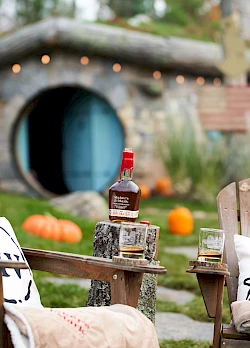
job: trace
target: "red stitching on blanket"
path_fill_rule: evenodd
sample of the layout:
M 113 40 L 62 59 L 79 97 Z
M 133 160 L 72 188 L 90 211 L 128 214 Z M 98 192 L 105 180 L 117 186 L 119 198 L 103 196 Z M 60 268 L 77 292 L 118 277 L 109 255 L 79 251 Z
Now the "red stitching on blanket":
M 77 330 L 83 334 L 85 334 L 86 329 L 90 329 L 90 325 L 86 323 L 79 318 L 75 316 L 71 315 L 68 314 L 63 311 L 56 310 L 54 309 L 50 309 L 50 312 L 52 312 L 56 314 L 61 318 L 63 319 L 68 323 L 74 326 Z

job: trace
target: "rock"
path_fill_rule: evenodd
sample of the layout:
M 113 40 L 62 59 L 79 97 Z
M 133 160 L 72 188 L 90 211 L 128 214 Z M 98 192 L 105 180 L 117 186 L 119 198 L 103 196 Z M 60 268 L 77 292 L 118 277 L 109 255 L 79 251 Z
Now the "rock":
M 166 300 L 172 302 L 173 302 L 179 305 L 184 305 L 193 300 L 195 296 L 192 292 L 184 290 L 178 290 L 174 289 L 166 288 L 162 286 L 158 286 L 157 289 L 156 295 L 157 299 L 164 301 Z
M 108 203 L 104 197 L 97 192 L 93 191 L 77 191 L 72 193 L 71 193 L 54 198 L 49 201 L 49 203 L 59 209 L 67 212 L 75 216 L 78 216 L 96 221 L 107 220 L 109 215 L 108 208 Z

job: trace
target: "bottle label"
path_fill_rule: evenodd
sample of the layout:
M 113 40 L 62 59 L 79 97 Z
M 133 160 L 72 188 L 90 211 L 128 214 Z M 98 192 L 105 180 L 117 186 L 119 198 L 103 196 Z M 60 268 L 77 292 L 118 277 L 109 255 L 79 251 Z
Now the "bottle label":
M 137 218 L 139 214 L 139 210 L 135 211 L 127 210 L 111 209 L 109 209 L 109 215 L 112 216 L 120 217 L 131 218 Z

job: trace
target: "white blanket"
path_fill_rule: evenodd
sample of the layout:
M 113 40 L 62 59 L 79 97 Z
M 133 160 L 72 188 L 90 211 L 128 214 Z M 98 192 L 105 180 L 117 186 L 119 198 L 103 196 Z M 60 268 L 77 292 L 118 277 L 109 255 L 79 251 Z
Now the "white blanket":
M 232 302 L 231 306 L 233 319 L 233 322 L 237 331 L 239 332 L 246 333 L 250 334 L 250 302 L 245 300 L 241 301 L 236 301 Z
M 22 306 L 5 303 L 5 322 L 10 331 L 13 344 L 15 348 L 58 348 L 80 347 L 89 348 L 159 348 L 158 341 L 154 325 L 146 316 L 136 309 L 129 306 L 117 304 L 112 306 L 100 307 L 64 308 L 53 309 L 49 308 Z

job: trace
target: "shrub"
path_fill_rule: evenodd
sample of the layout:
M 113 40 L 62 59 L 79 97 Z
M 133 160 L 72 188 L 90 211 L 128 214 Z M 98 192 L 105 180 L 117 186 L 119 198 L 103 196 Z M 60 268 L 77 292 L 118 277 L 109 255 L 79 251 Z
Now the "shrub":
M 167 172 L 172 179 L 174 191 L 181 195 L 185 195 L 192 199 L 196 199 L 202 202 L 214 202 L 216 195 L 220 190 L 222 186 L 227 181 L 226 168 L 228 160 L 224 137 L 215 141 L 209 140 L 204 132 L 197 132 L 192 124 L 188 119 L 180 121 L 168 120 L 168 131 L 164 138 L 160 140 L 159 147 L 160 153 Z

